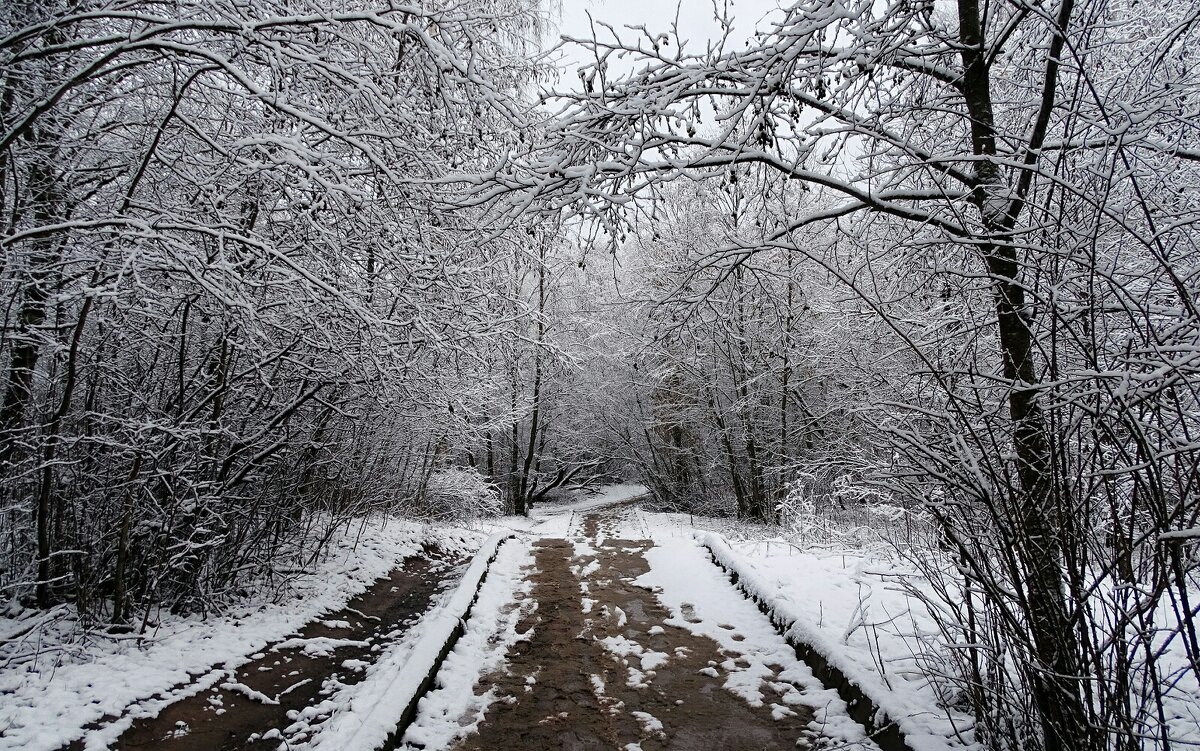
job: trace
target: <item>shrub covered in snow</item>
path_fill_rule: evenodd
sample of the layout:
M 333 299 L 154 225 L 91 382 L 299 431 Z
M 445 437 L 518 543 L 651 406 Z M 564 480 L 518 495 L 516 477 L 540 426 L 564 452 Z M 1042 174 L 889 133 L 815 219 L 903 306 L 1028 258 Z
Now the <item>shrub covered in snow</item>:
M 434 471 L 430 476 L 424 495 L 423 511 L 431 518 L 447 521 L 460 521 L 486 516 L 497 516 L 503 514 L 503 505 L 498 488 L 475 470 L 453 467 L 446 467 Z

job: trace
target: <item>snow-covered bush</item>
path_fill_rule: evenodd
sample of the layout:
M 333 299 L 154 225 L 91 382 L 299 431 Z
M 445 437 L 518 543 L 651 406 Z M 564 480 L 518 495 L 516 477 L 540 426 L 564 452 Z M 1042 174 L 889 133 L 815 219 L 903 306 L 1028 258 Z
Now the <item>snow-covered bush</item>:
M 452 467 L 435 470 L 430 477 L 424 495 L 424 509 L 426 514 L 432 518 L 445 521 L 462 521 L 487 516 L 497 516 L 503 514 L 503 504 L 497 487 L 475 470 Z
M 786 484 L 786 494 L 777 506 L 779 523 L 786 530 L 804 542 L 819 521 L 816 512 L 815 494 L 811 492 L 810 487 L 813 476 L 803 472 Z

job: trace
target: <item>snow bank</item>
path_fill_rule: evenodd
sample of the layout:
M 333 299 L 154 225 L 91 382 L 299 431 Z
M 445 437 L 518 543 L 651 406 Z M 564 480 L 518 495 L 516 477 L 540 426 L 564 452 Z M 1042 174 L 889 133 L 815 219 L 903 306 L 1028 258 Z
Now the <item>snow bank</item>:
M 535 564 L 529 545 L 509 543 L 502 548 L 489 571 L 463 635 L 446 658 L 437 678 L 437 687 L 420 699 L 417 716 L 404 735 L 402 749 L 424 748 L 431 749 L 449 749 L 456 740 L 476 731 L 488 708 L 496 699 L 495 688 L 476 695 L 476 688 L 483 676 L 499 672 L 506 665 L 510 648 L 526 635 L 517 631 L 517 627 L 529 607 L 536 607 L 528 597 L 533 585 L 525 570 Z M 526 678 L 532 685 L 534 675 Z
M 773 712 L 791 712 L 790 706 L 805 706 L 813 713 L 812 739 L 821 738 L 825 743 L 834 742 L 838 748 L 878 751 L 879 747 L 866 737 L 862 726 L 852 719 L 850 709 L 838 692 L 822 684 L 809 665 L 798 660 L 794 650 L 757 609 L 728 584 L 721 572 L 707 560 L 703 550 L 690 539 L 661 540 L 644 554 L 651 568 L 633 583 L 655 592 L 656 598 L 673 613 L 667 624 L 679 627 L 717 643 L 724 654 L 737 656 L 741 662 L 730 660 L 703 671 L 714 677 L 725 676 L 724 687 L 753 706 L 762 706 L 769 700 Z M 767 682 L 783 693 L 770 700 L 764 688 Z M 619 654 L 629 653 L 621 644 L 605 644 Z
M 700 539 L 718 563 L 736 577 L 736 585 L 768 611 L 775 623 L 785 630 L 788 640 L 809 654 L 809 662 L 825 663 L 835 682 L 853 694 L 857 690 L 874 706 L 867 719 L 876 729 L 894 723 L 904 738 L 895 737 L 891 743 L 880 737 L 881 745 L 902 744 L 915 751 L 944 751 L 978 747 L 972 734 L 973 720 L 968 714 L 947 711 L 939 705 L 936 690 L 915 663 L 913 639 L 919 642 L 926 634 L 922 626 L 936 627 L 920 614 L 909 609 L 903 592 L 885 589 L 862 592 L 862 578 L 830 568 L 833 558 L 795 552 L 786 546 L 783 565 L 777 560 L 756 560 L 753 564 L 735 552 L 721 536 L 706 532 Z M 867 595 L 876 595 L 889 623 L 906 617 L 912 630 L 905 638 L 866 627 L 870 614 L 863 610 Z M 761 569 L 774 574 L 769 580 Z
M 501 544 L 513 536 L 508 531 L 491 535 L 480 548 L 457 587 L 442 604 L 434 607 L 411 631 L 419 636 L 385 655 L 369 670 L 367 678 L 344 696 L 335 698 L 328 710 L 334 714 L 308 744 L 309 748 L 336 751 L 371 751 L 382 746 L 390 737 L 403 732 L 416 716 L 417 702 L 432 684 L 442 662 L 460 637 L 491 563 L 497 556 Z
M 68 617 L 57 631 L 45 630 L 25 636 L 34 643 L 22 653 L 12 641 L 4 645 L 6 662 L 0 673 L 0 751 L 51 751 L 83 736 L 87 725 L 124 715 L 131 706 L 171 692 L 171 701 L 193 691 L 176 689 L 204 676 L 203 685 L 224 679 L 228 671 L 325 612 L 336 611 L 394 568 L 403 558 L 420 553 L 423 543 L 436 542 L 445 549 L 473 549 L 482 535 L 437 530 L 419 524 L 383 519 L 347 529 L 334 540 L 324 558 L 290 584 L 288 597 L 273 603 L 249 601 L 231 609 L 228 615 L 219 618 L 171 617 L 164 611 L 162 624 L 146 635 L 117 637 L 81 632 Z

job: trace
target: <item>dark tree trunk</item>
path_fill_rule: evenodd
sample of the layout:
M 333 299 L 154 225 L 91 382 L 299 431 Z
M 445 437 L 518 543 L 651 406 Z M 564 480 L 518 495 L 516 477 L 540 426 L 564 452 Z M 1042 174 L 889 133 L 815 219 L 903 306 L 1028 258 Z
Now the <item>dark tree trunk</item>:
M 23 288 L 3 398 L 0 404 L 0 470 L 11 477 L 11 467 L 21 441 L 30 431 L 27 419 L 33 396 L 33 378 L 39 363 L 51 281 L 62 246 L 54 236 L 37 236 L 29 241 L 31 248 L 28 264 L 28 278 Z M 52 544 L 51 533 L 51 488 L 52 474 L 49 470 L 53 448 L 39 475 L 39 489 L 33 495 L 32 514 L 36 528 L 37 550 L 36 600 L 44 608 L 53 602 L 50 589 Z M 55 174 L 47 164 L 37 162 L 30 168 L 27 178 L 28 200 L 23 204 L 28 208 L 33 227 L 40 227 L 53 222 L 61 209 Z
M 996 162 L 996 135 L 985 44 L 977 0 L 958 0 L 961 52 L 964 71 L 962 88 L 970 121 L 973 153 L 978 158 L 974 199 L 982 217 L 985 240 L 979 244 L 992 283 L 1004 377 L 1010 385 L 1008 401 L 1019 484 L 1016 503 L 1017 555 L 1026 576 L 1025 587 L 1036 666 L 1032 666 L 1032 681 L 1047 751 L 1083 751 L 1094 747 L 1095 737 L 1089 726 L 1084 702 L 1077 639 L 1062 576 L 1062 523 L 1053 481 L 1052 450 L 1044 413 L 1039 402 L 1039 380 L 1034 362 L 1034 337 L 1026 319 L 1027 305 L 1016 248 L 1002 240 L 1012 220 L 1007 187 Z M 1047 87 L 1054 88 L 1053 76 L 1048 75 Z

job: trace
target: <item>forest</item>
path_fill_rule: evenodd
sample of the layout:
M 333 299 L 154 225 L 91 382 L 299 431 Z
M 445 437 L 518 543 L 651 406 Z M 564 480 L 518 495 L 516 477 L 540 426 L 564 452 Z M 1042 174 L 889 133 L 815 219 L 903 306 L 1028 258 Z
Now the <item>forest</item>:
M 985 749 L 1170 749 L 1200 742 L 1200 730 L 1165 709 L 1164 693 L 1200 682 L 1200 6 L 1155 0 L 787 0 L 755 27 L 737 2 L 681 1 L 674 15 L 715 16 L 716 36 L 698 44 L 670 25 L 592 23 L 589 37 L 560 36 L 561 5 L 550 0 L 3 0 L 0 29 L 0 608 L 74 611 L 88 628 L 133 634 L 164 613 L 204 614 L 319 557 L 336 530 L 378 516 L 445 522 L 527 513 L 572 488 L 616 479 L 644 483 L 656 508 L 786 528 L 818 518 L 849 525 L 899 518 L 925 542 L 911 558 L 933 582 L 940 630 L 957 648 L 946 671 Z

